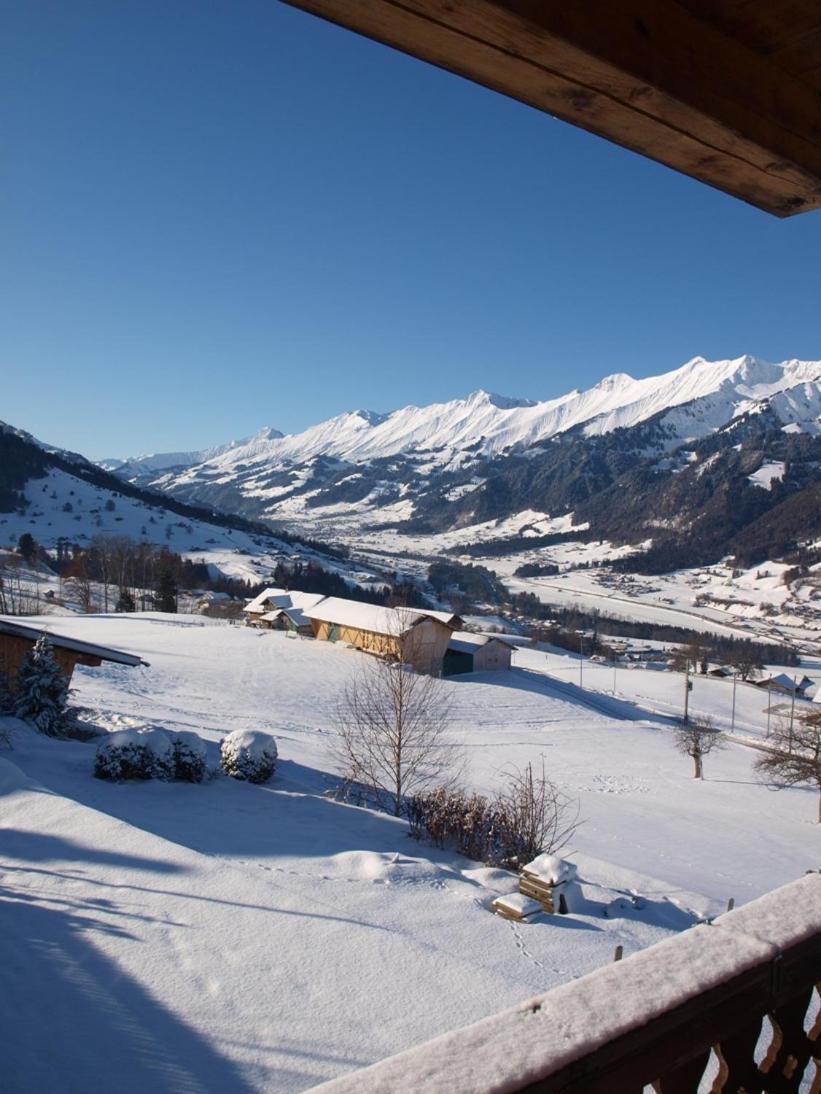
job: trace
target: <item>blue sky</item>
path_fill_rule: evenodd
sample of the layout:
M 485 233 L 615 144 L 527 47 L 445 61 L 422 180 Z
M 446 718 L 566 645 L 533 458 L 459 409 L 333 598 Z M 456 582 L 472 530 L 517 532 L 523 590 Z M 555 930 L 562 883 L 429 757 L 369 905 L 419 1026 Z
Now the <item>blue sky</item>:
M 0 0 L 0 127 L 3 167 L 0 177 L 0 418 L 93 457 L 200 446 L 251 433 L 264 423 L 292 432 L 348 408 L 385 409 L 458 397 L 479 388 L 545 399 L 620 370 L 639 376 L 667 370 L 695 355 L 821 358 L 821 217 L 815 213 L 783 222 L 514 102 L 274 2 Z

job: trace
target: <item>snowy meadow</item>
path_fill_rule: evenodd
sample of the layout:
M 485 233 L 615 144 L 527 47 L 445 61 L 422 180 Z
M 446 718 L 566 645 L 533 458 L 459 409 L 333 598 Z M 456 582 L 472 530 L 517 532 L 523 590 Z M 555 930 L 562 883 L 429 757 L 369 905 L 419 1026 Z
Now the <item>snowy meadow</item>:
M 730 898 L 741 904 L 818 866 L 821 843 L 813 791 L 797 788 L 773 792 L 755 778 L 755 750 L 735 741 L 707 758 L 704 781 L 693 780 L 691 763 L 677 752 L 671 737 L 676 675 L 627 670 L 610 698 L 545 674 L 536 653 L 508 673 L 477 674 L 448 681 L 453 707 L 451 734 L 465 756 L 464 784 L 490 794 L 513 768 L 540 761 L 565 793 L 578 800 L 582 822 L 567 853 L 579 869 L 584 902 L 573 914 L 517 923 L 490 914 L 492 899 L 516 888 L 516 877 L 410 838 L 405 821 L 332 798 L 338 781 L 331 762 L 340 695 L 365 655 L 343 647 L 186 616 L 139 615 L 60 618 L 56 631 L 128 650 L 150 663 L 146 669 L 109 665 L 75 672 L 73 700 L 108 731 L 153 725 L 171 732 L 194 731 L 206 741 L 209 763 L 216 768 L 220 739 L 231 730 L 262 730 L 276 737 L 280 758 L 271 782 L 257 786 L 217 776 L 199 785 L 157 781 L 116 784 L 93 778 L 95 743 L 51 740 L 8 718 L 13 748 L 0 753 L 0 887 L 4 921 L 0 946 L 8 986 L 0 998 L 0 1024 L 17 1048 L 4 1081 L 12 1091 L 89 1089 L 257 1092 L 306 1089 L 576 978 L 611 961 L 617 944 L 630 954 L 723 910 Z M 756 711 L 739 707 L 752 735 Z

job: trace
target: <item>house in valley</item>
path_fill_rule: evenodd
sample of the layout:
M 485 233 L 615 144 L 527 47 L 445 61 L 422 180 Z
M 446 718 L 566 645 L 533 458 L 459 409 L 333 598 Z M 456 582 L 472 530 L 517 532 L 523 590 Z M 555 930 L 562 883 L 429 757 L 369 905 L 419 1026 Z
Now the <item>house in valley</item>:
M 313 636 L 313 629 L 310 621 L 304 614 L 305 609 L 314 607 L 327 597 L 322 594 L 309 593 L 273 588 L 265 590 L 246 605 L 243 610 L 250 625 L 268 629 L 282 630 L 307 636 Z
M 304 615 L 311 621 L 314 635 L 319 640 L 347 643 L 358 649 L 411 665 L 416 671 L 437 674 L 442 671 L 443 660 L 453 631 L 462 620 L 452 613 L 406 608 L 391 608 L 329 596 L 313 607 L 304 609 Z
M 443 675 L 448 676 L 466 673 L 510 669 L 512 652 L 515 647 L 513 643 L 506 641 L 503 637 L 477 634 L 462 630 L 453 633 L 443 659 Z
M 55 633 L 43 627 L 20 623 L 3 617 L 0 621 L 0 672 L 11 690 L 15 690 L 17 675 L 26 657 L 38 640 L 45 635 L 51 645 L 54 658 L 70 684 L 75 665 L 98 666 L 103 662 L 117 663 L 133 667 L 149 664 L 138 656 L 108 647 L 79 640 Z

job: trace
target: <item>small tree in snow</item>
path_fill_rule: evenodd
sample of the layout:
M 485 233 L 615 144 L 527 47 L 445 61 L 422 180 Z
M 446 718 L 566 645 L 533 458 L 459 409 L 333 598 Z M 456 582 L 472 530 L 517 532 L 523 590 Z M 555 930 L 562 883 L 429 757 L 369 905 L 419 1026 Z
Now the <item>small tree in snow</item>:
M 416 673 L 396 661 L 374 657 L 364 662 L 354 678 L 347 684 L 338 706 L 338 734 L 334 748 L 338 769 L 348 784 L 364 786 L 373 796 L 378 805 L 397 816 L 401 814 L 405 797 L 422 793 L 445 781 L 454 781 L 458 764 L 457 752 L 446 736 L 451 716 L 450 689 L 441 679 Z
M 773 750 L 762 755 L 756 762 L 755 767 L 760 776 L 777 787 L 806 784 L 816 787 L 819 793 L 818 823 L 821 823 L 821 711 L 810 711 L 799 716 L 791 727 L 788 718 L 779 719 L 770 737 L 770 744 Z
M 16 682 L 17 696 L 15 712 L 18 717 L 29 722 L 42 733 L 51 736 L 64 736 L 70 720 L 68 712 L 68 681 L 58 664 L 47 636 L 43 635 L 38 639 L 33 648 L 26 656 L 18 673 Z
M 676 746 L 681 753 L 692 758 L 694 763 L 694 778 L 703 779 L 703 758 L 715 749 L 722 747 L 724 743 L 724 736 L 713 724 L 709 718 L 694 718 L 690 722 L 680 725 L 675 731 Z

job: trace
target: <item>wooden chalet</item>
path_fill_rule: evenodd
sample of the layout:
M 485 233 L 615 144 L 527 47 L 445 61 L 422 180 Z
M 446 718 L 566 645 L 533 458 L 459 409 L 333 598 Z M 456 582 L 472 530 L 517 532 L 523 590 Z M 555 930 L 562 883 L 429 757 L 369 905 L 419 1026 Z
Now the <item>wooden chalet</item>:
M 404 608 L 391 608 L 328 596 L 314 607 L 305 609 L 304 614 L 311 621 L 314 635 L 319 640 L 347 643 L 358 649 L 408 664 L 418 671 L 437 674 L 442 671 L 443 660 L 453 631 L 461 622 L 460 618 L 452 613 Z
M 452 635 L 443 659 L 443 675 L 448 676 L 476 672 L 506 670 L 510 670 L 512 653 L 515 646 L 500 636 L 490 636 L 459 630 Z
M 261 593 L 244 607 L 247 622 L 251 625 L 267 629 L 283 630 L 287 632 L 309 636 L 313 636 L 313 626 L 304 613 L 305 609 L 313 607 L 326 598 L 323 594 L 318 594 L 270 588 Z
M 104 662 L 123 664 L 132 667 L 149 664 L 140 657 L 112 648 L 79 640 L 53 632 L 43 627 L 19 623 L 5 618 L 0 620 L 0 670 L 13 692 L 18 673 L 27 655 L 40 637 L 48 637 L 57 664 L 70 682 L 76 664 L 95 667 Z

